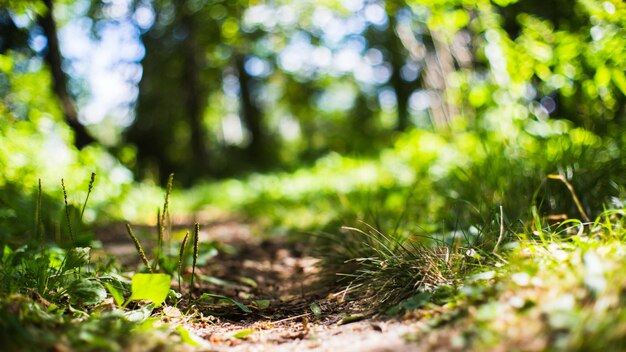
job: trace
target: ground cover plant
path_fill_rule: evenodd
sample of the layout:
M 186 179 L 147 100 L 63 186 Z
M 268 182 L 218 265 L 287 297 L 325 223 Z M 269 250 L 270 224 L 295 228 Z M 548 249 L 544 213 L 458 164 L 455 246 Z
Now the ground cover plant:
M 0 338 L 1 350 L 438 350 L 617 350 L 624 349 L 623 278 L 625 173 L 624 120 L 626 116 L 626 6 L 618 0 L 552 1 L 548 10 L 543 2 L 514 0 L 255 2 L 42 0 L 38 1 L 0 1 Z

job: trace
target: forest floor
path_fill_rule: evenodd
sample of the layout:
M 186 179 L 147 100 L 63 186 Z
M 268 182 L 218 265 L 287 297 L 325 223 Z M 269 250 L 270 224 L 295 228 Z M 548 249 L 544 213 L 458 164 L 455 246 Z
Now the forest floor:
M 336 288 L 322 283 L 317 261 L 302 242 L 288 241 L 283 238 L 262 239 L 252 234 L 251 226 L 236 220 L 225 220 L 202 226 L 200 242 L 217 241 L 225 250 L 221 251 L 204 266 L 197 269 L 196 274 L 199 279 L 195 285 L 194 296 L 199 297 L 202 293 L 219 294 L 246 303 L 252 312 L 243 312 L 232 305 L 204 305 L 197 303 L 187 304 L 183 301 L 179 308 L 164 310 L 162 316 L 164 321 L 174 325 L 181 325 L 196 336 L 198 346 L 192 349 L 214 351 L 408 351 L 423 350 L 411 338 L 419 329 L 419 320 L 414 316 L 390 319 L 368 309 L 368 301 L 354 300 L 343 292 L 335 292 Z M 98 239 L 102 241 L 104 250 L 126 265 L 137 265 L 138 258 L 133 245 L 125 234 L 122 226 L 114 226 L 99 232 Z M 424 341 L 430 348 L 449 345 L 434 341 Z M 188 292 L 188 286 L 182 290 Z

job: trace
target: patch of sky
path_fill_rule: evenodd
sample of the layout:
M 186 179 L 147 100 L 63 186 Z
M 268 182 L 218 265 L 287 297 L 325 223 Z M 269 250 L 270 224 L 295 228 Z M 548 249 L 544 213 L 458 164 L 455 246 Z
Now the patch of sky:
M 252 55 L 245 60 L 244 67 L 247 73 L 252 76 L 257 77 L 264 78 L 270 75 L 273 71 L 271 66 L 268 60 L 266 60 L 254 55 Z
M 397 96 L 395 92 L 392 88 L 384 88 L 382 89 L 381 89 L 378 95 L 379 104 L 383 110 L 392 110 L 396 108 L 397 104 Z
M 139 39 L 140 34 L 139 29 L 129 21 L 102 21 L 97 25 L 98 39 L 94 39 L 91 35 L 91 21 L 78 18 L 64 26 L 59 33 L 61 49 L 69 64 L 68 70 L 79 80 L 85 80 L 90 95 L 82 104 L 80 111 L 80 118 L 83 123 L 90 124 L 98 124 L 108 117 L 113 118 L 119 125 L 124 126 L 132 122 L 132 116 L 131 108 L 138 95 L 138 84 L 142 75 L 142 68 L 139 62 L 145 55 L 145 50 Z M 112 14 L 118 15 L 117 6 Z M 120 6 L 120 2 L 114 2 Z
M 341 83 L 335 83 L 327 88 L 319 97 L 317 104 L 322 111 L 345 111 L 351 109 L 354 105 L 357 94 L 355 87 L 351 84 Z
M 367 21 L 376 26 L 384 26 L 387 24 L 388 20 L 386 12 L 382 5 L 377 3 L 369 4 L 364 8 L 364 16 Z

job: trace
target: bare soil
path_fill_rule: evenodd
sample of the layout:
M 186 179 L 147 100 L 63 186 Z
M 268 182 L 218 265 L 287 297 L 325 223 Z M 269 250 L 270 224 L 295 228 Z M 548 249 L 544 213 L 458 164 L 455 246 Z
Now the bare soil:
M 191 306 L 180 305 L 181 311 L 193 312 L 190 316 L 184 317 L 175 312 L 171 318 L 164 314 L 166 320 L 183 325 L 191 332 L 203 340 L 197 350 L 218 351 L 408 351 L 433 350 L 432 342 L 418 343 L 406 337 L 414 337 L 420 326 L 419 318 L 409 317 L 402 319 L 386 319 L 368 309 L 367 301 L 355 300 L 334 288 L 322 285 L 316 259 L 311 256 L 307 247 L 301 243 L 289 242 L 282 238 L 262 239 L 252 234 L 252 227 L 237 220 L 226 220 L 203 225 L 200 235 L 200 241 L 216 240 L 234 251 L 222 251 L 205 266 L 195 270 L 198 277 L 192 295 L 197 298 L 203 293 L 219 294 L 238 300 L 252 309 L 251 313 L 243 312 L 233 305 L 214 302 L 192 301 Z M 108 227 L 106 231 L 98 231 L 97 236 L 103 243 L 104 250 L 114 255 L 125 264 L 133 265 L 136 261 L 135 249 L 121 226 Z M 190 287 L 183 287 L 183 291 L 187 294 Z M 436 346 L 448 345 L 438 342 Z

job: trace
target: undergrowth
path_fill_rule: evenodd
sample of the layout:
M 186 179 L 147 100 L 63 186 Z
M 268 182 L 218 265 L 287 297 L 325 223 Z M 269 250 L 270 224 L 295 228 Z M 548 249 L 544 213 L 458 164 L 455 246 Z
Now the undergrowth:
M 506 254 L 492 265 L 484 266 L 463 280 L 455 296 L 446 305 L 429 307 L 419 330 L 407 338 L 422 342 L 423 347 L 445 346 L 449 350 L 532 350 L 593 351 L 623 350 L 626 346 L 625 333 L 626 316 L 623 312 L 626 268 L 622 259 L 626 251 L 624 225 L 624 208 L 605 211 L 593 221 L 568 220 L 557 226 L 548 225 L 518 234 Z
M 95 181 L 95 174 L 92 174 L 84 202 L 79 206 L 72 204 L 68 185 L 62 180 L 64 210 L 61 215 L 66 225 L 64 230 L 47 228 L 43 222 L 47 209 L 42 206 L 42 192 L 39 184 L 35 203 L 33 233 L 17 245 L 11 238 L 4 244 L 0 258 L 0 295 L 0 350 L 36 350 L 59 349 L 84 350 L 172 349 L 176 343 L 181 341 L 193 346 L 199 346 L 197 339 L 186 328 L 166 325 L 151 316 L 163 314 L 163 305 L 197 310 L 192 288 L 199 251 L 199 225 L 195 224 L 193 254 L 185 250 L 187 235 L 174 257 L 166 249 L 170 247 L 169 204 L 173 175 L 170 176 L 155 241 L 157 245 L 150 263 L 143 247 L 128 224 L 127 229 L 143 263 L 142 272 L 125 273 L 112 257 L 92 255 L 93 249 L 89 246 L 78 246 L 89 236 L 82 218 Z M 201 297 L 203 302 L 226 301 L 236 307 L 246 307 L 227 297 L 212 295 Z M 178 275 L 179 292 L 170 289 L 174 272 Z M 193 258 L 191 275 L 186 275 L 187 257 Z M 182 296 L 183 281 L 189 277 L 187 297 Z

